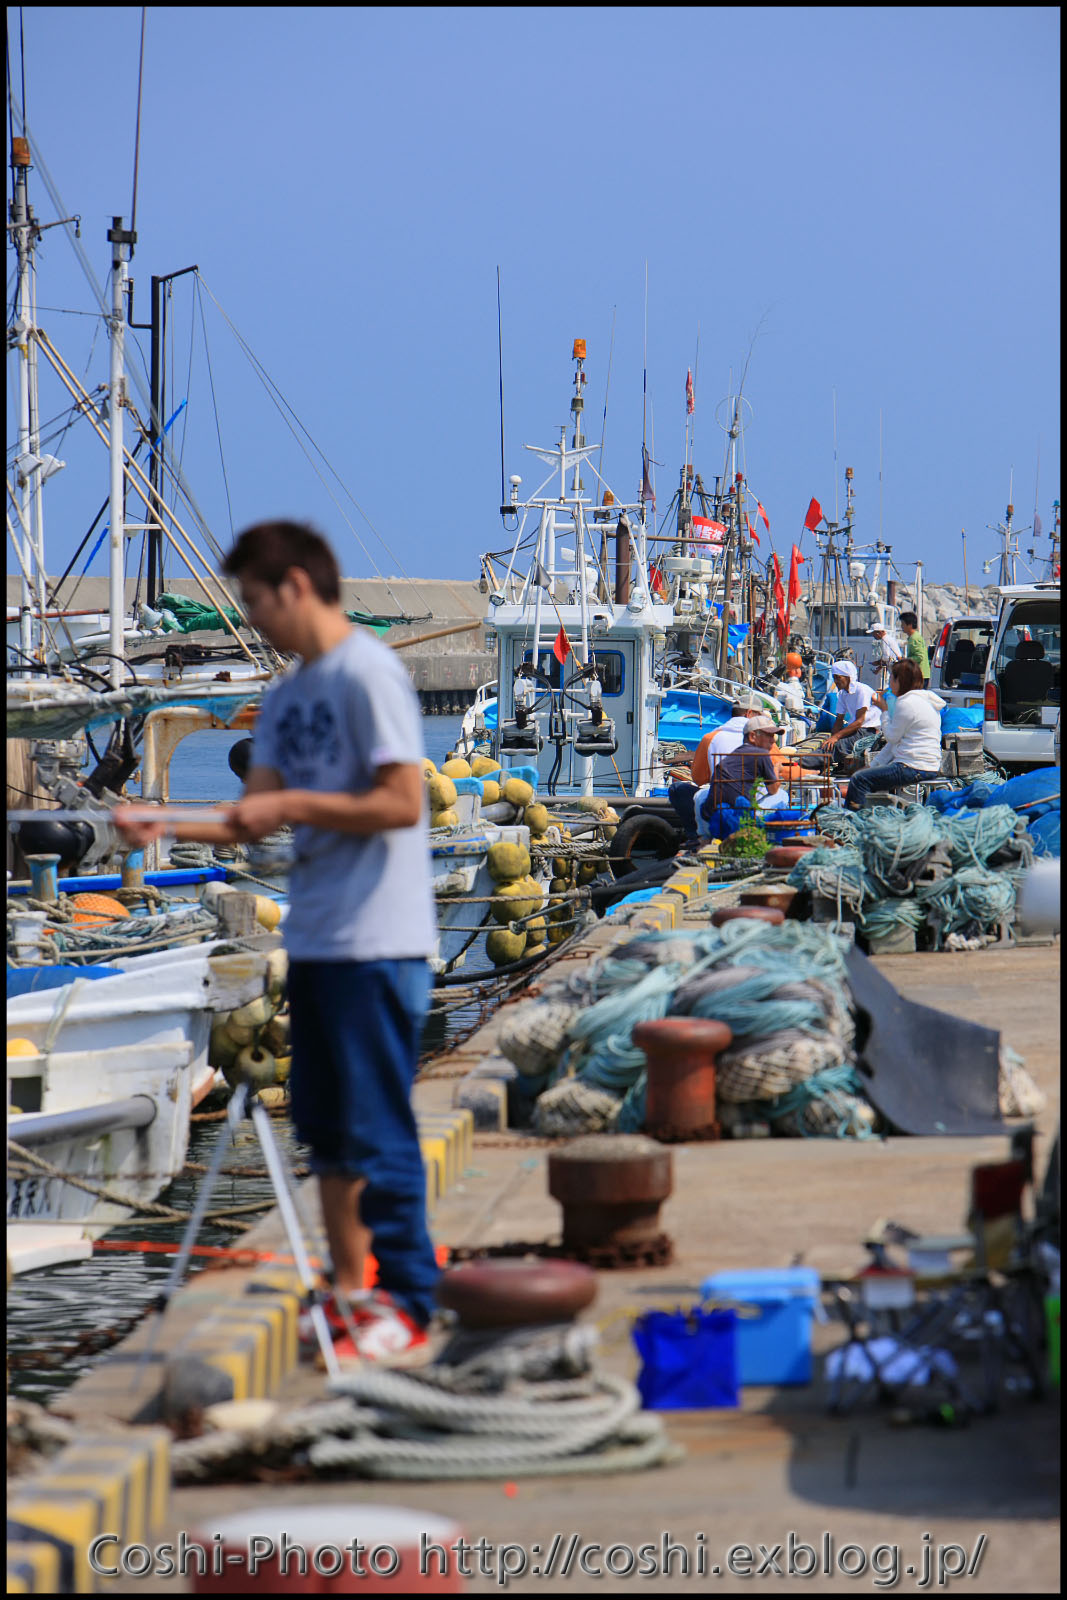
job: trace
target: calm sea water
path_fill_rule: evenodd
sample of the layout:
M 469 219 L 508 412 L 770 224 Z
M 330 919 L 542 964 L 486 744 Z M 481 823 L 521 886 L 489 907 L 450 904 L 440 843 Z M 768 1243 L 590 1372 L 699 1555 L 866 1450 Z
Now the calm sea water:
M 125 1324 L 151 1303 L 165 1286 L 174 1256 L 141 1250 L 140 1242 L 175 1243 L 181 1236 L 180 1226 L 139 1224 L 110 1233 L 109 1240 L 131 1242 L 129 1251 L 104 1251 L 83 1262 L 57 1267 L 14 1280 L 9 1291 L 7 1320 L 10 1392 L 44 1404 L 70 1386 L 101 1358 L 77 1353 L 78 1337 Z M 223 802 L 238 798 L 241 786 L 227 765 L 227 752 L 234 739 L 221 733 L 192 734 L 177 747 L 171 766 L 171 798 Z M 263 1199 L 264 1209 L 274 1203 L 269 1179 L 248 1177 L 220 1178 L 212 1202 L 212 1211 Z M 461 717 L 424 717 L 425 754 L 439 764 L 458 737 Z M 262 1156 L 249 1123 L 241 1128 L 223 1163 L 228 1168 L 262 1168 Z M 201 1177 L 191 1173 L 177 1179 L 160 1198 L 178 1210 L 191 1210 Z M 206 1163 L 220 1131 L 216 1124 L 196 1125 L 190 1141 L 189 1161 Z M 240 1235 L 218 1223 L 205 1225 L 197 1241 L 202 1245 L 240 1246 Z M 275 1135 L 294 1166 L 302 1159 L 286 1121 L 274 1119 Z M 206 1262 L 194 1260 L 192 1271 L 200 1270 Z

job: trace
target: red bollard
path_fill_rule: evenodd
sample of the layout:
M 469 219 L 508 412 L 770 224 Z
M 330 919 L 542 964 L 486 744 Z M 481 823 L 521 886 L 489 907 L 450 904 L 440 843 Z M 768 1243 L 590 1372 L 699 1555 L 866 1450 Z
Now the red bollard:
M 777 870 L 789 870 L 807 854 L 807 846 L 798 845 L 778 845 L 769 849 L 764 856 L 764 865 Z
M 689 1017 L 671 1017 L 637 1024 L 632 1033 L 633 1042 L 647 1054 L 648 1062 L 645 1128 L 653 1137 L 667 1141 L 719 1137 L 719 1129 L 715 1114 L 715 1072 L 717 1055 L 731 1043 L 733 1033 L 725 1023 L 712 1019 Z
M 739 897 L 741 906 L 753 906 L 769 908 L 787 912 L 797 892 L 795 888 L 784 884 L 771 887 L 770 886 L 742 891 Z
M 270 1594 L 461 1593 L 465 1587 L 455 1547 L 463 1535 L 458 1525 L 439 1515 L 391 1505 L 378 1505 L 353 1498 L 346 1504 L 300 1504 L 262 1508 L 219 1519 L 187 1538 L 204 1549 L 206 1570 L 201 1574 L 198 1556 L 187 1550 L 186 1569 L 194 1594 Z
M 774 908 L 759 906 L 740 906 L 724 907 L 712 913 L 710 920 L 711 926 L 718 927 L 729 921 L 737 919 L 764 922 L 771 925 L 778 925 L 785 921 L 783 912 Z

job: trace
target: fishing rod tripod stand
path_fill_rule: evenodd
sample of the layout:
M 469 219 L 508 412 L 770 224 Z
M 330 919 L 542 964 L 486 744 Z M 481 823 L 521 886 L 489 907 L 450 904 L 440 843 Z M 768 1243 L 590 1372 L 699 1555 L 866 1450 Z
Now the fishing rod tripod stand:
M 171 1299 L 180 1286 L 208 1208 L 227 1149 L 246 1115 L 250 1120 L 261 1151 L 309 1311 L 310 1319 L 328 1377 L 335 1378 L 341 1374 L 323 1304 L 324 1294 L 317 1285 L 305 1240 L 313 1235 L 301 1213 L 296 1186 L 285 1157 L 276 1140 L 267 1109 L 244 1081 L 233 1092 L 170 1274 L 156 1305 L 158 1317 L 141 1359 L 141 1367 L 152 1357 L 156 1338 Z M 355 1336 L 355 1325 L 342 1297 L 337 1302 L 351 1338 Z

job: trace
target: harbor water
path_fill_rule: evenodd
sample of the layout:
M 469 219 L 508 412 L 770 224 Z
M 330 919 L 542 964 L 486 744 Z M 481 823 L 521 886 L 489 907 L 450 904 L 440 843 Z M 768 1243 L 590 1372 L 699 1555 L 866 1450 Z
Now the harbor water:
M 181 1224 L 152 1224 L 142 1219 L 109 1233 L 107 1241 L 128 1244 L 129 1249 L 102 1249 L 86 1261 L 53 1268 L 14 1279 L 8 1293 L 9 1392 L 42 1404 L 58 1396 L 103 1357 L 111 1333 L 130 1329 L 163 1290 L 175 1260 L 171 1248 L 181 1239 Z M 240 783 L 227 765 L 230 738 L 210 732 L 191 735 L 178 746 L 171 767 L 171 797 L 176 800 L 230 801 L 239 797 Z M 264 1211 L 273 1204 L 273 1190 L 266 1176 L 224 1176 L 218 1181 L 209 1210 L 217 1211 L 262 1200 Z M 263 1159 L 250 1123 L 242 1125 L 222 1164 L 227 1171 L 262 1172 Z M 460 733 L 460 717 L 424 717 L 425 753 L 438 764 L 444 759 Z M 187 1170 L 158 1199 L 181 1212 L 190 1212 L 203 1174 Z M 187 1160 L 205 1165 L 219 1135 L 219 1123 L 194 1124 Z M 241 1233 L 221 1223 L 206 1223 L 197 1239 L 200 1246 L 240 1248 Z M 285 1118 L 272 1118 L 275 1135 L 294 1169 L 303 1158 Z M 212 1258 L 193 1259 L 190 1271 L 202 1271 Z M 165 1250 L 143 1249 L 143 1245 L 169 1247 Z

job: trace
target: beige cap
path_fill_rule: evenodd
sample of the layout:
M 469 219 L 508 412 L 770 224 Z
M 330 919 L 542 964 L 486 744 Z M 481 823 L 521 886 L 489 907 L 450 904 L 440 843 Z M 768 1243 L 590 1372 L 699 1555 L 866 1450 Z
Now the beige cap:
M 750 736 L 754 733 L 766 733 L 777 734 L 778 729 L 770 716 L 764 715 L 758 715 L 748 720 L 745 732 Z

